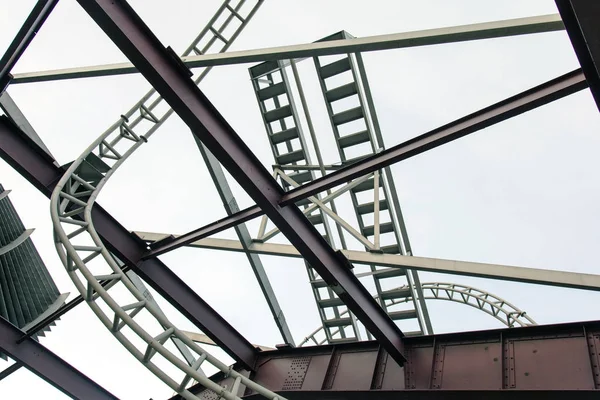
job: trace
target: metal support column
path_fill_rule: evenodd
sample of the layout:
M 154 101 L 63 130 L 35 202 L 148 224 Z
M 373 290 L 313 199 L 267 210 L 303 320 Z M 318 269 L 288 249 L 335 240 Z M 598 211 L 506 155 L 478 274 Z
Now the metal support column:
M 247 257 L 261 289 L 284 341 L 288 344 L 295 345 L 293 336 L 287 324 L 284 313 L 279 304 L 261 260 L 257 254 L 246 252 Z M 225 176 L 222 168 L 218 161 L 195 135 L 194 138 L 211 176 L 228 215 L 234 214 L 240 211 L 239 207 L 232 192 Z M 234 226 L 235 230 L 240 242 L 246 249 L 252 243 L 252 239 L 246 225 L 242 223 Z

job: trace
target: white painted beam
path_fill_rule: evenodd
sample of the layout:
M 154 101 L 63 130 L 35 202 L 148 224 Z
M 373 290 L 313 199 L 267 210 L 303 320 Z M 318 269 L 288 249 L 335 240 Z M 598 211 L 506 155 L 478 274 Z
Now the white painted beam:
M 190 68 L 280 60 L 297 59 L 308 57 L 405 48 L 512 36 L 564 30 L 564 25 L 559 14 L 547 15 L 489 22 L 392 34 L 379 35 L 359 38 L 248 50 L 214 54 L 183 57 L 182 61 Z M 13 74 L 12 84 L 115 75 L 138 73 L 137 69 L 130 63 L 111 64 Z
M 495 279 L 588 290 L 600 291 L 600 275 L 562 271 L 493 264 L 471 262 L 389 254 L 373 253 L 363 251 L 341 250 L 351 263 L 385 266 L 396 268 L 407 268 L 415 270 Z M 293 257 L 301 257 L 299 253 L 292 245 L 269 243 L 255 243 L 247 247 L 249 252 L 260 254 Z M 190 247 L 243 252 L 244 250 L 240 242 L 236 240 L 211 238 L 206 238 L 189 244 Z M 135 232 L 142 239 L 151 242 L 170 236 L 170 234 L 143 232 Z

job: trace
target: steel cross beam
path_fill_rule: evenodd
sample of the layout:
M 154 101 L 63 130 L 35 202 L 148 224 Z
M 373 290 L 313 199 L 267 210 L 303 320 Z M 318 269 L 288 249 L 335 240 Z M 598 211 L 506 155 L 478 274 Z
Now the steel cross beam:
M 97 203 L 92 210 L 95 227 L 109 249 L 113 253 L 168 301 L 229 354 L 234 359 L 252 368 L 258 351 L 251 344 L 162 262 L 156 258 L 141 261 L 141 257 L 147 249 L 144 242 L 129 232 Z M 56 166 L 53 159 L 5 116 L 0 116 L 0 156 L 46 196 L 50 198 L 53 188 L 64 173 L 64 168 Z
M 357 162 L 347 167 L 329 174 L 285 193 L 280 204 L 282 206 L 293 203 L 331 188 L 429 150 L 467 135 L 473 133 L 581 90 L 588 86 L 582 71 L 578 69 L 511 97 L 459 119 Z
M 556 4 L 564 22 L 569 36 L 578 59 L 589 84 L 598 108 L 600 111 L 600 2 L 596 1 L 580 0 L 556 0 Z
M 563 271 L 504 265 L 451 260 L 423 257 L 379 253 L 351 250 L 340 250 L 351 263 L 369 265 L 373 264 L 391 268 L 406 268 L 421 271 L 480 277 L 484 278 L 569 288 L 585 290 L 600 291 L 600 275 Z M 300 253 L 291 245 L 275 243 L 264 243 L 254 242 L 245 248 L 238 240 L 214 238 L 205 238 L 188 244 L 187 246 L 198 248 L 239 252 L 246 251 L 257 254 L 297 258 L 301 257 Z M 162 233 L 136 231 L 134 233 L 144 240 L 150 242 L 157 241 L 173 235 Z M 390 272 L 385 270 L 379 271 Z
M 99 385 L 42 345 L 30 338 L 20 342 L 19 339 L 23 336 L 23 332 L 0 316 L 0 350 L 8 355 L 16 361 L 18 365 L 22 365 L 67 395 L 77 399 L 83 399 L 112 400 L 117 398 Z
M 26 49 L 58 2 L 58 0 L 39 0 L 36 4 L 14 39 L 3 56 L 0 60 L 0 95 L 6 89 L 12 78 L 11 71 L 14 66 Z
M 394 49 L 468 41 L 565 30 L 559 14 L 539 16 L 489 22 L 408 32 L 381 35 L 350 39 L 257 49 L 185 57 L 181 60 L 190 68 L 269 61 L 286 60 L 308 57 Z M 38 82 L 56 80 L 138 73 L 134 65 L 130 63 L 112 64 L 15 74 L 12 84 Z
M 284 194 L 280 205 L 290 204 L 385 167 L 480 130 L 586 88 L 587 82 L 581 70 L 576 70 L 504 100 L 395 146 L 384 151 L 307 183 Z M 263 214 L 261 208 L 255 205 L 210 224 L 175 238 L 170 238 L 154 243 L 145 257 L 157 256 L 230 228 L 240 223 L 248 221 Z
M 405 360 L 401 330 L 372 298 L 367 290 L 351 272 L 351 266 L 345 257 L 335 252 L 295 205 L 280 208 L 279 203 L 284 192 L 272 176 L 190 78 L 187 70 L 178 59 L 174 59 L 126 1 L 100 0 L 77 0 L 82 6 L 191 129 L 194 134 L 212 153 L 265 212 L 303 256 L 332 288 L 350 309 L 396 361 L 402 364 Z

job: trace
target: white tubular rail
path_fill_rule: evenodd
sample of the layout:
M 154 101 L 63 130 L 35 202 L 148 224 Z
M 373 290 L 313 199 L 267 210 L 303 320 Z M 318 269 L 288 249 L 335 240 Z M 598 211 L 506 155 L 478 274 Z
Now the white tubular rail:
M 51 215 L 54 227 L 55 244 L 60 258 L 77 289 L 100 320 L 132 355 L 170 387 L 186 399 L 199 399 L 186 388 L 195 381 L 222 398 L 229 400 L 240 399 L 239 395 L 247 388 L 269 399 L 285 400 L 284 398 L 252 381 L 208 353 L 169 321 L 166 316 L 150 304 L 122 270 L 120 265 L 104 245 L 94 227 L 91 212 L 96 199 L 103 186 L 123 162 L 140 147 L 173 112 L 169 107 L 160 117 L 158 106 L 163 100 L 152 90 L 126 114 L 90 145 L 79 158 L 72 163 L 57 185 L 51 197 Z M 186 51 L 183 55 L 224 52 L 243 29 L 264 0 L 250 1 L 251 10 L 247 14 L 242 10 L 247 0 L 226 0 L 207 26 Z M 207 378 L 202 369 L 209 365 L 217 369 L 233 379 L 231 387 L 223 387 Z M 196 360 L 190 366 L 178 351 L 167 348 L 167 341 L 172 338 L 177 339 L 187 347 Z M 208 73 L 209 68 L 202 70 L 194 82 L 199 83 Z M 236 29 L 229 38 L 225 38 L 227 28 L 231 31 L 232 25 Z
M 470 306 L 478 309 L 492 316 L 510 328 L 517 326 L 523 327 L 533 325 L 537 325 L 537 323 L 523 311 L 504 299 L 490 293 L 472 287 L 451 283 L 443 283 L 435 282 L 433 283 L 422 283 L 421 286 L 425 300 L 442 300 L 451 301 Z M 319 327 L 306 336 L 298 346 L 301 347 L 311 341 L 316 345 L 320 345 L 325 344 L 327 339 L 318 339 L 317 337 L 323 328 Z M 389 300 L 388 306 L 412 301 L 412 298 L 408 297 L 406 298 Z M 396 289 L 403 289 L 407 286 L 405 286 Z M 379 297 L 375 295 L 375 300 Z

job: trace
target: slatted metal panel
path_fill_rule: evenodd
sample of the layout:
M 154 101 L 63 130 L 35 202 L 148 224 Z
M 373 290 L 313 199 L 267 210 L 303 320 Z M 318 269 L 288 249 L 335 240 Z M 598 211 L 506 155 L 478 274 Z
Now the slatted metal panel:
M 33 321 L 57 301 L 60 294 L 56 286 L 30 238 L 28 238 L 16 247 L 0 256 L 0 315 L 15 325 L 21 328 Z M 6 196 L 0 200 L 0 249 L 11 244 L 25 232 L 25 228 L 8 196 Z M 4 188 L 0 184 L 0 194 L 4 192 Z

